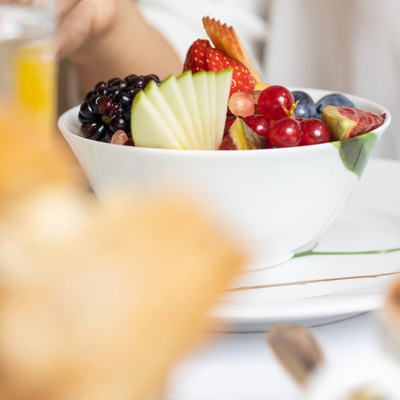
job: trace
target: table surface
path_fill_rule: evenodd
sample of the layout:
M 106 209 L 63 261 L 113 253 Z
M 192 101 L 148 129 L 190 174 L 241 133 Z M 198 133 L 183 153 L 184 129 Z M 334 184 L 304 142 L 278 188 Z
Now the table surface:
M 266 341 L 266 333 L 239 333 L 235 334 L 208 334 L 205 341 L 193 352 L 180 362 L 172 372 L 168 382 L 165 400 L 245 400 L 266 400 L 283 399 L 294 400 L 307 398 L 304 391 L 294 382 L 277 361 Z M 378 314 L 374 312 L 368 312 L 342 321 L 310 328 L 315 334 L 325 353 L 327 361 L 333 365 L 340 363 L 347 359 L 360 357 L 372 359 L 383 354 L 382 336 L 380 329 Z
M 292 400 L 307 399 L 307 395 L 290 377 L 278 362 L 268 345 L 266 339 L 266 332 L 254 333 L 208 334 L 204 343 L 179 363 L 172 371 L 168 381 L 165 400 L 272 400 L 277 399 Z M 339 367 L 348 361 L 369 359 L 376 361 L 384 354 L 382 333 L 379 321 L 379 312 L 370 311 L 341 321 L 310 328 L 315 334 L 325 353 L 327 362 L 334 367 Z M 364 200 L 385 210 L 398 210 L 399 198 L 399 187 L 390 183 L 400 178 L 400 163 L 392 161 L 376 159 L 370 162 L 365 171 L 359 187 L 352 200 L 362 205 Z M 371 200 L 371 189 L 373 195 Z

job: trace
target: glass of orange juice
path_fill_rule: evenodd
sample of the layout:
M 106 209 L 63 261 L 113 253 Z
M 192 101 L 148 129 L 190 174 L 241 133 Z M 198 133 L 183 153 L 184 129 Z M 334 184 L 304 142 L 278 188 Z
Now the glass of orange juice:
M 56 73 L 54 53 L 54 36 L 55 20 L 54 16 L 55 0 L 0 0 L 0 140 L 3 133 L 14 131 L 16 141 L 23 140 L 24 135 L 35 135 L 36 139 L 49 142 L 53 131 L 56 105 L 56 96 L 55 89 Z

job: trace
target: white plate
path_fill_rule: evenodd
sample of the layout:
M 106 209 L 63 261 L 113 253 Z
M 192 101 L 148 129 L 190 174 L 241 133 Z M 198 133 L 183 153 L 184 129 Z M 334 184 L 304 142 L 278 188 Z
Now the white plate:
M 319 237 L 311 253 L 301 253 L 286 263 L 265 270 L 242 273 L 230 287 L 233 291 L 225 293 L 211 313 L 211 317 L 222 323 L 224 331 L 237 332 L 248 332 L 263 331 L 274 323 L 291 321 L 308 325 L 316 325 L 340 320 L 366 311 L 375 310 L 381 306 L 387 286 L 400 273 L 400 162 L 380 159 L 372 159 L 366 169 L 360 183 L 349 204 L 337 221 Z

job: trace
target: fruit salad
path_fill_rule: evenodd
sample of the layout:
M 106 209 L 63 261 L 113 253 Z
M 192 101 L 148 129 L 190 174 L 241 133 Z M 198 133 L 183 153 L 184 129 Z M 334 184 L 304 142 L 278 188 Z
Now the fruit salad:
M 286 87 L 276 84 L 271 85 L 263 82 L 257 70 L 233 28 L 204 16 L 203 25 L 209 39 L 198 39 L 189 47 L 183 66 L 183 73 L 179 76 L 170 76 L 162 81 L 154 74 L 140 76 L 133 74 L 123 78 L 114 78 L 97 83 L 92 91 L 88 92 L 80 107 L 79 116 L 81 134 L 87 138 L 108 143 L 144 147 L 191 150 L 236 150 L 267 149 L 312 145 L 335 141 L 340 141 L 367 133 L 382 125 L 385 120 L 385 114 L 380 115 L 373 112 L 356 108 L 352 101 L 341 93 L 331 93 L 315 102 L 308 93 L 301 91 L 291 91 Z

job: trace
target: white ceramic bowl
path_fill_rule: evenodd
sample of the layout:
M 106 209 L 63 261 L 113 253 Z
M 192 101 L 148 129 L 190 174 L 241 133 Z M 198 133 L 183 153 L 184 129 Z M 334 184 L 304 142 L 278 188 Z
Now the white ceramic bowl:
M 156 149 L 114 145 L 92 141 L 79 136 L 78 107 L 71 109 L 59 118 L 59 127 L 75 154 L 96 194 L 101 200 L 105 193 L 122 185 L 146 194 L 154 190 L 180 190 L 202 202 L 238 239 L 249 252 L 251 269 L 258 269 L 278 264 L 292 257 L 297 250 L 308 245 L 335 220 L 347 203 L 360 178 L 363 169 L 373 147 L 390 123 L 390 114 L 385 108 L 371 101 L 348 95 L 358 108 L 386 114 L 385 123 L 372 134 L 367 134 L 355 140 L 324 144 L 292 148 L 239 151 L 209 151 Z M 330 92 L 315 89 L 295 88 L 306 91 L 316 100 Z

